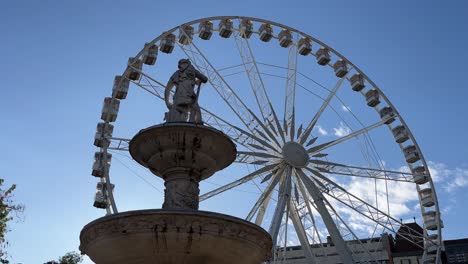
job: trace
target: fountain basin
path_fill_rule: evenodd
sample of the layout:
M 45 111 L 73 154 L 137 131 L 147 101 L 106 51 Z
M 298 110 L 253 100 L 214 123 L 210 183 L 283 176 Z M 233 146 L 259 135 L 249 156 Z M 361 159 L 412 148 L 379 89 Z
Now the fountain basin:
M 271 255 L 272 241 L 270 235 L 260 227 L 242 219 L 217 213 L 201 211 L 175 210 L 166 210 L 155 209 L 149 210 L 130 211 L 111 215 L 100 218 L 86 225 L 80 233 L 80 250 L 98 264 L 113 264 L 117 263 L 134 264 L 230 264 L 258 264 L 269 259 Z

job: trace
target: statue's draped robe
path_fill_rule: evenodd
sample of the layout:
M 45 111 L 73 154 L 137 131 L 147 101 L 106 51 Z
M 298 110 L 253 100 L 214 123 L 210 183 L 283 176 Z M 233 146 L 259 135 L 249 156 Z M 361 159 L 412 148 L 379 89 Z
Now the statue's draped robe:
M 176 87 L 176 90 L 173 97 L 173 104 L 172 108 L 169 113 L 169 121 L 186 121 L 188 112 L 191 112 L 190 118 L 189 122 L 202 122 L 200 109 L 197 100 L 197 96 L 194 90 L 197 77 L 201 82 L 206 83 L 208 78 L 193 67 L 190 63 L 187 68 L 176 71 L 171 77 L 168 83 L 168 86 L 172 84 Z

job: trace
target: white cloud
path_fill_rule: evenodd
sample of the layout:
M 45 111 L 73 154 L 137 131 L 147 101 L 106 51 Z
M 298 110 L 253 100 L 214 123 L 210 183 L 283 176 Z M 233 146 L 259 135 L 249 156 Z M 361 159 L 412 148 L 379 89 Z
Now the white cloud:
M 328 135 L 328 133 L 322 126 L 318 125 L 316 126 L 319 134 L 323 136 Z
M 333 128 L 335 136 L 342 137 L 347 135 L 351 133 L 351 129 L 345 125 L 344 124 L 343 122 L 340 122 L 340 124 L 338 128 Z
M 341 105 L 341 107 L 342 111 L 347 112 L 351 111 L 350 110 L 350 107 L 349 106 Z
M 451 192 L 459 188 L 468 186 L 468 168 L 462 168 L 458 167 L 454 168 L 448 168 L 447 164 L 429 161 L 428 164 L 430 173 L 433 181 L 442 185 L 442 188 L 447 192 Z

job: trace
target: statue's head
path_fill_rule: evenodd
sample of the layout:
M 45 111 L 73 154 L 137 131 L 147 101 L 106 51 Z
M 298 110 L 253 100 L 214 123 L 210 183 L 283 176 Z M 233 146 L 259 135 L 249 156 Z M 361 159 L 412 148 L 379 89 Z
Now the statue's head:
M 181 59 L 180 61 L 179 59 L 178 65 L 178 69 L 182 71 L 183 71 L 188 68 L 191 64 L 190 60 L 188 59 Z

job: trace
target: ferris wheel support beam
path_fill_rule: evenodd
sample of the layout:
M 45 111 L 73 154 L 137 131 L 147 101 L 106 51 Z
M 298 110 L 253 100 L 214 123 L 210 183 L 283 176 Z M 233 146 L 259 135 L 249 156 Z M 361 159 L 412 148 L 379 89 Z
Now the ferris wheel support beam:
M 323 103 L 318 111 L 314 116 L 302 134 L 302 136 L 299 141 L 300 144 L 304 144 L 304 143 L 307 139 L 315 126 L 318 120 L 322 114 L 329 104 L 332 99 L 335 95 L 338 90 L 341 86 L 343 82 L 346 78 L 346 75 L 339 80 Z
M 282 220 L 286 206 L 288 202 L 291 192 L 291 175 L 292 171 L 290 166 L 287 166 L 285 169 L 280 186 L 279 198 L 275 210 L 271 224 L 269 228 L 269 232 L 272 238 L 273 252 L 272 251 L 274 257 L 275 252 L 277 241 L 277 239 Z
M 266 198 L 261 205 L 259 209 L 256 217 L 255 222 L 256 225 L 260 225 L 262 224 L 265 213 L 271 199 L 272 193 L 271 191 L 270 193 Z
M 308 178 L 302 170 L 297 170 L 298 174 L 300 178 L 304 184 L 308 192 L 311 196 L 315 204 L 317 209 L 323 220 L 326 227 L 336 247 L 338 252 L 341 259 L 344 264 L 354 264 L 355 262 L 353 258 L 350 250 L 346 244 L 330 214 L 330 212 L 328 211 L 324 202 L 325 198 L 318 188 L 312 180 Z
M 396 230 L 395 226 L 399 227 L 405 225 L 402 222 L 390 216 L 386 213 L 365 201 L 350 193 L 344 188 L 330 180 L 319 172 L 309 168 L 305 168 L 317 176 L 314 180 L 321 181 L 326 188 L 322 191 L 339 202 L 365 217 L 377 224 L 390 231 L 396 234 Z M 423 239 L 424 235 L 413 229 L 411 229 L 411 233 L 416 235 L 412 236 L 401 235 L 402 238 L 419 247 L 421 246 L 414 242 L 414 236 Z
M 290 214 L 291 218 L 292 221 L 302 247 L 305 253 L 305 256 L 307 260 L 307 263 L 314 264 L 316 263 L 316 260 L 311 248 L 309 240 L 308 240 L 306 232 L 300 220 L 299 215 L 297 211 L 297 208 L 294 203 L 293 199 L 289 199 Z
M 321 250 L 321 253 L 325 256 L 327 260 L 325 263 L 328 263 L 329 259 L 326 250 L 323 245 L 322 239 L 319 232 L 317 228 L 317 225 L 315 219 L 314 212 L 312 211 L 312 207 L 316 210 L 317 210 L 316 206 L 311 202 L 309 198 L 310 196 L 305 189 L 303 184 L 298 175 L 296 171 L 296 175 L 295 179 L 300 191 L 307 209 L 307 211 L 310 217 L 310 221 L 311 221 L 314 234 L 317 236 L 318 243 L 314 240 L 312 236 L 311 235 L 312 241 L 313 243 L 318 244 Z
M 296 88 L 297 66 L 297 59 L 298 53 L 297 46 L 294 42 L 289 48 L 288 57 L 288 62 L 286 84 L 285 95 L 284 118 L 285 125 L 284 130 L 286 134 L 289 134 L 290 141 L 294 141 L 295 129 L 295 98 Z M 289 127 L 289 132 L 287 131 Z
M 359 238 L 349 226 L 337 212 L 335 208 L 332 205 L 327 199 L 324 199 L 324 200 L 326 204 L 330 209 L 333 213 L 336 218 L 337 218 L 336 222 L 340 221 L 343 226 L 345 227 L 347 232 L 352 236 L 354 240 L 356 240 L 361 247 L 363 252 L 367 253 L 367 255 L 371 258 L 370 262 L 368 259 L 364 262 L 371 263 L 378 263 L 377 259 L 373 256 L 369 250 L 362 242 Z M 357 258 L 359 258 L 358 257 L 355 252 L 353 252 Z M 337 226 L 340 226 L 340 223 L 337 223 Z M 349 247 L 351 251 L 352 247 Z

